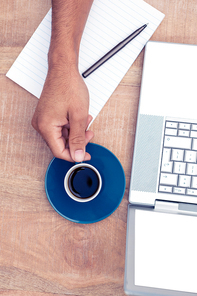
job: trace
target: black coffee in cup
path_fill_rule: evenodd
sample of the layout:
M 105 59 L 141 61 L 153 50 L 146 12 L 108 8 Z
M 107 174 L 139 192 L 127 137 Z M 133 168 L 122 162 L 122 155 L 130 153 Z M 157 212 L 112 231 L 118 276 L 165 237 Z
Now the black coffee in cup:
M 72 171 L 68 179 L 68 186 L 72 194 L 78 198 L 84 199 L 92 197 L 97 191 L 99 187 L 99 179 L 97 174 L 94 170 L 89 167 L 83 166 L 81 166 Z
M 102 187 L 102 181 L 101 176 L 98 170 L 93 166 L 87 163 L 80 163 L 71 167 L 67 172 L 64 179 L 64 187 L 67 194 L 72 199 L 77 202 L 88 202 L 92 200 L 98 196 Z

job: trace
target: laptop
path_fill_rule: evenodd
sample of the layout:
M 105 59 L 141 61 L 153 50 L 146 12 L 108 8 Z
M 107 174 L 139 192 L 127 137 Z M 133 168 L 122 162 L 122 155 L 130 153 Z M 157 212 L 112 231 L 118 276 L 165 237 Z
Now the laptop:
M 134 149 L 130 184 L 127 229 L 124 289 L 127 295 L 180 295 L 188 296 L 197 295 L 197 45 L 177 44 L 173 43 L 149 41 L 145 48 L 144 62 Z

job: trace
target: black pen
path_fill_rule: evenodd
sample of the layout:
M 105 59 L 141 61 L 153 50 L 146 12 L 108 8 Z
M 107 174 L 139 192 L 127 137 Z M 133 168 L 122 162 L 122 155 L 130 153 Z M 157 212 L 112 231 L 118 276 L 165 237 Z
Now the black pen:
M 119 43 L 107 53 L 100 59 L 84 72 L 83 71 L 82 75 L 85 79 L 87 77 L 98 68 L 114 55 L 124 47 L 132 40 L 137 36 L 146 28 L 148 24 L 146 24 L 142 26 L 135 31 L 122 41 Z

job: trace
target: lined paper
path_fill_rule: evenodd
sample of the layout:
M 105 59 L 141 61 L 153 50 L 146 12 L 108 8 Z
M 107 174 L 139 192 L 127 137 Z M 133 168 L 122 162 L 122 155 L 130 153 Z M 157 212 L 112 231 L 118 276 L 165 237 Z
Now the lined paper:
M 84 80 L 88 88 L 90 97 L 90 103 L 89 112 L 95 119 L 130 67 L 158 26 L 164 18 L 164 14 L 154 8 L 142 0 L 121 0 L 117 1 L 109 0 L 94 0 L 81 41 L 79 57 L 79 70 L 81 74 L 116 45 L 138 28 L 147 23 L 148 25 L 143 32 L 134 39 L 130 43 Z M 6 75 L 8 77 L 35 96 L 39 99 L 41 94 L 48 70 L 47 56 L 50 44 L 51 32 L 51 8 L 48 13 L 30 39 Z

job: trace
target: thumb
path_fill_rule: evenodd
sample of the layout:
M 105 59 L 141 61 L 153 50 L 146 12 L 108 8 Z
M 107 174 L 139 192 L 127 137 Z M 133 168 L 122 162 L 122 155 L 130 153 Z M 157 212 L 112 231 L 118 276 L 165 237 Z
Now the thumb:
M 70 127 L 69 142 L 69 146 L 70 152 L 72 159 L 76 162 L 80 162 L 84 161 L 85 155 L 85 150 L 86 142 L 85 135 L 87 123 L 87 117 L 84 117 L 80 119 L 75 119 L 71 116 L 69 119 Z

